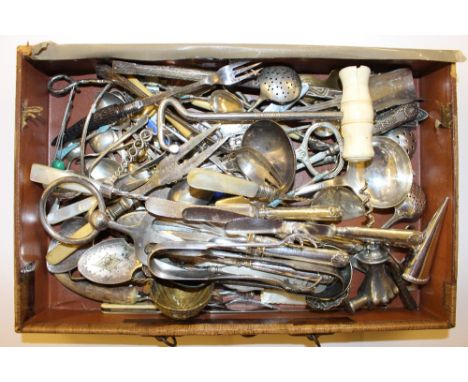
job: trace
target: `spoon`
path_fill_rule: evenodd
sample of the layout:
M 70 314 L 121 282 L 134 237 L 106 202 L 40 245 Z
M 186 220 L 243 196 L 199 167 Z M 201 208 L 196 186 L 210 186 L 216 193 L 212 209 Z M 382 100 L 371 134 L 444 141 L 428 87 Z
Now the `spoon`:
M 411 162 L 406 152 L 396 143 L 388 137 L 375 136 L 372 141 L 375 154 L 373 159 L 367 162 L 349 163 L 345 174 L 332 179 L 317 183 L 303 186 L 295 192 L 295 196 L 310 194 L 325 188 L 344 186 L 351 188 L 358 195 L 362 195 L 369 198 L 368 202 L 370 206 L 377 208 L 389 208 L 394 207 L 403 201 L 410 190 L 413 180 L 413 176 Z M 367 190 L 368 195 L 364 195 L 364 190 Z
M 114 143 L 116 140 L 117 142 L 118 137 L 117 133 L 113 130 L 109 129 L 106 131 L 96 135 L 89 140 L 89 142 L 90 146 L 95 153 L 99 153 L 103 151 L 108 147 Z
M 103 158 L 92 170 L 90 174 L 91 177 L 96 180 L 101 180 L 112 177 L 116 173 L 120 166 L 118 162 L 112 159 L 108 158 Z M 88 169 L 92 162 L 93 163 L 94 159 L 95 158 L 85 158 L 85 162 Z
M 290 109 L 301 99 L 306 95 L 309 90 L 309 85 L 302 83 L 301 90 L 299 97 L 291 102 L 283 104 L 271 103 L 263 109 L 263 112 L 282 112 L 286 111 Z
M 260 85 L 260 95 L 254 104 L 250 107 L 249 111 L 253 110 L 265 101 L 268 100 L 278 104 L 286 104 L 294 101 L 298 99 L 300 95 L 302 87 L 301 80 L 299 76 L 295 70 L 286 66 L 272 66 L 264 68 L 258 78 L 258 81 Z
M 130 281 L 135 271 L 142 266 L 137 258 L 133 246 L 129 245 L 123 238 L 104 240 L 88 249 L 81 257 L 78 262 L 78 269 L 85 278 L 95 283 L 110 285 L 119 284 Z
M 178 202 L 182 202 L 197 205 L 205 205 L 209 204 L 211 197 L 212 199 L 213 194 L 212 192 L 194 188 L 190 187 L 186 180 L 182 180 L 174 185 L 169 192 L 167 199 Z
M 384 224 L 383 224 L 381 228 L 389 228 L 399 221 L 404 220 L 415 220 L 421 217 L 426 205 L 426 198 L 424 192 L 418 184 L 414 183 L 413 184 L 410 191 L 405 198 L 400 204 L 395 207 L 394 215 Z
M 230 92 L 226 90 L 214 90 L 209 97 L 190 97 L 191 103 L 195 106 L 218 113 L 243 112 L 244 108 L 242 103 L 240 99 Z

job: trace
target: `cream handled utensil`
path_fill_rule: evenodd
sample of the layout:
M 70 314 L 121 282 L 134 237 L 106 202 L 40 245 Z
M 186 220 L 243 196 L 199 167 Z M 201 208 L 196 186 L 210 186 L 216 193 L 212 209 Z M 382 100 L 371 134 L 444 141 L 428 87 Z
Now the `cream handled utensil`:
M 228 194 L 240 195 L 253 198 L 272 200 L 277 196 L 277 190 L 266 185 L 260 185 L 254 182 L 233 176 L 222 174 L 215 171 L 201 168 L 197 168 L 190 171 L 187 177 L 187 181 L 191 187 L 211 191 L 220 192 Z
M 68 171 L 61 170 L 48 166 L 36 163 L 34 163 L 31 168 L 30 176 L 30 180 L 34 182 L 40 183 L 46 186 L 58 179 L 66 177 L 72 175 L 76 174 L 75 172 L 66 170 Z M 78 184 L 74 183 L 63 183 L 60 187 L 68 190 L 81 192 L 85 194 L 90 194 L 89 190 L 82 186 Z
M 372 145 L 372 134 L 374 115 L 371 97 L 369 91 L 369 83 L 370 69 L 365 66 L 350 66 L 341 70 L 339 74 L 343 87 L 343 93 L 341 101 L 341 110 L 343 114 L 342 124 L 341 128 L 344 141 L 344 148 L 343 155 L 344 159 L 350 162 L 362 162 L 372 159 L 374 155 L 374 151 Z

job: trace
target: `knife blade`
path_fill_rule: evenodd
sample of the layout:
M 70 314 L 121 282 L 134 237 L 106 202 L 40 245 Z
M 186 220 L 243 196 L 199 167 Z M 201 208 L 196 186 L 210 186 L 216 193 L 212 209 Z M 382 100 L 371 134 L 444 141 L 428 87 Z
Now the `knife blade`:
M 220 208 L 203 206 L 203 207 L 195 206 L 197 207 L 189 207 L 185 208 L 182 214 L 185 221 L 189 221 L 198 222 L 209 222 L 213 223 L 224 224 L 233 220 L 246 217 L 245 215 L 240 213 L 222 209 Z
M 160 198 L 154 197 L 149 197 L 145 203 L 145 206 L 148 212 L 152 214 L 157 216 L 175 219 L 184 219 L 182 214 L 185 208 L 193 205 L 188 203 L 182 202 L 178 202 Z
M 280 220 L 249 218 L 240 218 L 229 222 L 223 227 L 227 235 L 232 235 L 255 234 L 281 234 L 285 233 L 286 227 L 289 224 Z
M 145 204 L 147 210 L 152 214 L 166 218 L 179 219 L 183 219 L 187 221 L 198 222 L 206 222 L 223 224 L 234 219 L 249 216 L 249 205 L 246 205 L 245 211 L 237 210 L 234 212 L 227 209 L 210 206 L 197 206 L 189 203 L 172 201 L 155 197 L 149 197 Z

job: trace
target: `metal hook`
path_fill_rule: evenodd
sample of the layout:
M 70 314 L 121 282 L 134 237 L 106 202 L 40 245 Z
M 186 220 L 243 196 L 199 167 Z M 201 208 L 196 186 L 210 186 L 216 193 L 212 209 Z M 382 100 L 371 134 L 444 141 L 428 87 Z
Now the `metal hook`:
M 164 343 L 166 346 L 171 347 L 175 347 L 179 344 L 177 344 L 177 340 L 175 336 L 155 336 L 155 339 L 160 342 Z
M 311 341 L 315 343 L 316 347 L 321 347 L 321 344 L 319 339 L 319 335 L 315 334 L 310 334 L 305 336 Z
M 76 85 L 76 81 L 74 80 L 70 77 L 62 74 L 63 75 L 57 75 L 49 79 L 47 86 L 49 92 L 56 96 L 61 96 L 69 93 Z M 54 84 L 60 81 L 64 81 L 68 83 L 69 84 L 61 88 L 56 88 L 55 89 Z
M 306 338 L 313 342 L 314 342 L 317 347 L 322 347 L 320 342 L 319 337 L 325 335 L 332 335 L 335 333 L 329 333 L 315 334 L 314 333 L 306 335 Z
M 102 85 L 106 85 L 112 83 L 111 81 L 99 79 L 95 79 L 75 80 L 68 75 L 60 74 L 53 77 L 49 79 L 47 86 L 49 92 L 56 96 L 62 96 L 69 93 L 74 88 L 79 86 Z M 61 88 L 53 86 L 60 81 L 64 81 L 69 84 Z

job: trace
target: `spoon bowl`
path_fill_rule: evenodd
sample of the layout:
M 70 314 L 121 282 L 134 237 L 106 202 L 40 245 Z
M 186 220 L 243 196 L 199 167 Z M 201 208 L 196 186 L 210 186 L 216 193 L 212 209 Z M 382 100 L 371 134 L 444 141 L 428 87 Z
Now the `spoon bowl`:
M 197 97 L 193 97 L 191 104 L 212 111 L 216 113 L 228 113 L 243 112 L 244 108 L 242 103 L 240 99 L 230 92 L 223 89 L 219 89 L 212 92 L 210 96 L 206 98 Z
M 141 265 L 135 253 L 134 247 L 130 245 L 122 238 L 117 238 L 103 241 L 88 249 L 81 257 L 78 262 L 78 269 L 83 276 L 89 280 L 101 284 L 110 285 L 121 284 L 130 281 L 134 273 Z

